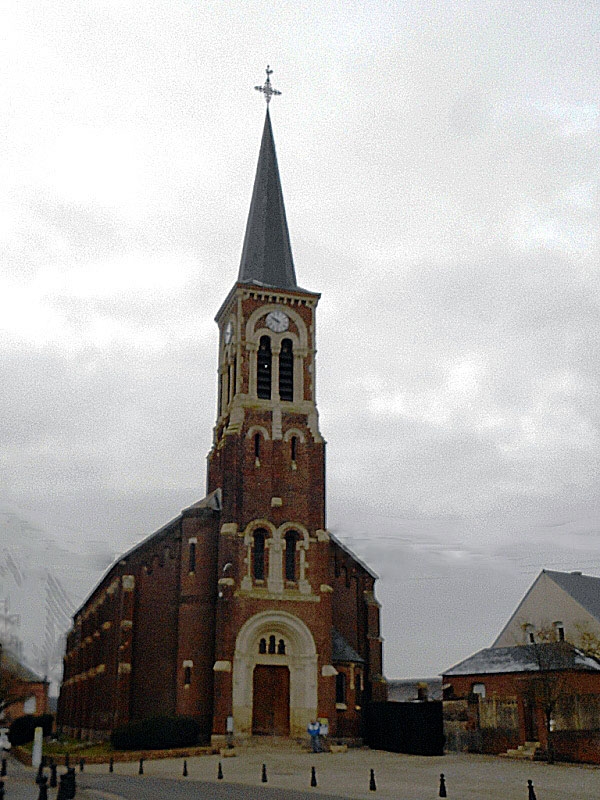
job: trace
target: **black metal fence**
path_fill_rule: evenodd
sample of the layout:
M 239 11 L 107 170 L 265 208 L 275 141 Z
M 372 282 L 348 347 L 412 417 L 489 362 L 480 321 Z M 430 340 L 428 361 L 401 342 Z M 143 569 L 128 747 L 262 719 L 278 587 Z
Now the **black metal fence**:
M 366 742 L 371 748 L 406 754 L 434 756 L 443 755 L 444 749 L 442 701 L 427 701 L 425 702 L 389 702 L 371 703 L 366 710 Z

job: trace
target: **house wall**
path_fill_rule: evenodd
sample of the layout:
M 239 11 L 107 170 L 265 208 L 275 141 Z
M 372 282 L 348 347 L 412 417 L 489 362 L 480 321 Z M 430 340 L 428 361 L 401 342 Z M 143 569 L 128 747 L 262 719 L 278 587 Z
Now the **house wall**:
M 593 744 L 597 737 L 600 720 L 600 674 L 573 670 L 555 673 L 518 673 L 491 675 L 445 676 L 446 695 L 449 705 L 461 699 L 468 701 L 467 721 L 464 727 L 466 731 L 478 734 L 470 738 L 476 745 L 472 748 L 484 753 L 497 754 L 529 741 L 539 741 L 542 748 L 549 747 L 545 716 L 540 698 L 546 696 L 555 700 L 553 743 L 557 743 L 559 755 L 563 760 L 600 762 L 600 749 L 594 755 Z M 473 684 L 485 684 L 486 699 L 480 700 L 472 694 Z M 578 730 L 579 725 L 591 722 L 596 730 Z M 567 713 L 570 708 L 577 705 L 582 709 L 576 713 Z M 516 704 L 516 713 L 508 710 Z
M 527 636 L 526 626 L 531 625 L 537 642 L 543 640 L 540 634 L 551 637 L 545 641 L 555 641 L 553 626 L 554 622 L 562 622 L 565 632 L 565 639 L 576 646 L 586 650 L 586 636 L 591 636 L 600 649 L 600 623 L 555 582 L 547 573 L 542 573 L 538 578 L 522 601 L 513 615 L 494 643 L 492 647 L 507 647 L 529 643 Z
M 3 716 L 2 723 L 9 725 L 11 722 L 27 713 L 32 713 L 36 715 L 48 713 L 49 709 L 48 700 L 48 691 L 49 683 L 42 681 L 37 682 L 20 680 L 11 676 L 3 670 L 3 678 L 10 687 L 10 695 L 16 697 L 22 697 L 23 699 L 9 705 L 6 709 Z M 31 698 L 35 698 L 35 711 L 30 711 L 25 709 L 26 701 Z

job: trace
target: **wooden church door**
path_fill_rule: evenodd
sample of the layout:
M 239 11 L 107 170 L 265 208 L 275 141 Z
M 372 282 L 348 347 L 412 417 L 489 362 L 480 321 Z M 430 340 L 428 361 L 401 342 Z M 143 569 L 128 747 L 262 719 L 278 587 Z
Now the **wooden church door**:
M 255 665 L 253 676 L 253 713 L 252 734 L 257 735 L 272 735 L 285 736 L 289 735 L 290 677 L 289 667 L 285 666 Z

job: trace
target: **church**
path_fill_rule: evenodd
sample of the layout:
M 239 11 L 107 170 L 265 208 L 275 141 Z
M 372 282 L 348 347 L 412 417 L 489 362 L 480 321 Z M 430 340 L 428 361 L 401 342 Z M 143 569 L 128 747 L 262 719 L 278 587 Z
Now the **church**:
M 366 704 L 386 699 L 379 606 L 374 589 L 377 576 L 325 527 L 325 443 L 320 430 L 315 392 L 316 310 L 320 295 L 297 285 L 268 104 L 274 94 L 268 67 L 266 82 L 260 89 L 268 103 L 238 277 L 215 317 L 219 333 L 217 417 L 208 461 L 207 495 L 116 561 L 74 617 L 67 643 L 57 721 L 65 734 L 85 738 L 106 738 L 114 728 L 130 721 L 161 715 L 187 715 L 200 721 L 205 741 L 217 742 L 233 729 L 235 739 L 263 735 L 305 737 L 307 724 L 315 718 L 328 722 L 330 735 L 354 741 L 362 736 Z

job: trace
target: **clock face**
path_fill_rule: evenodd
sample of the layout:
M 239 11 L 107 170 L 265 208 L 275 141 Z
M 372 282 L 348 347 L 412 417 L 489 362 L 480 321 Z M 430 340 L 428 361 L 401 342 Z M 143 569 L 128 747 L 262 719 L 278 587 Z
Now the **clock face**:
M 266 324 L 269 329 L 277 333 L 281 333 L 287 330 L 289 326 L 289 317 L 282 311 L 275 310 L 269 313 L 266 318 Z
M 226 325 L 224 332 L 224 339 L 226 344 L 228 344 L 232 341 L 233 337 L 233 324 L 231 320 L 229 320 Z

